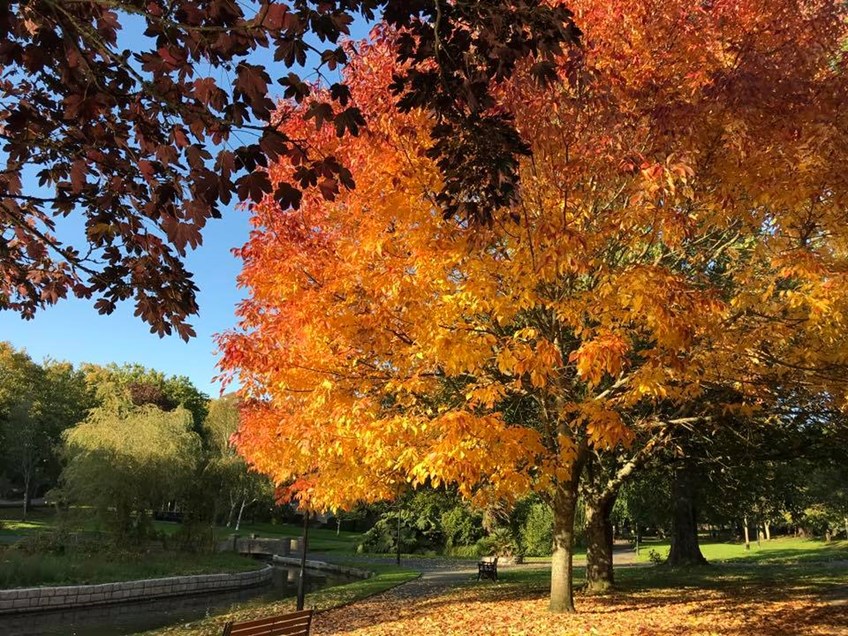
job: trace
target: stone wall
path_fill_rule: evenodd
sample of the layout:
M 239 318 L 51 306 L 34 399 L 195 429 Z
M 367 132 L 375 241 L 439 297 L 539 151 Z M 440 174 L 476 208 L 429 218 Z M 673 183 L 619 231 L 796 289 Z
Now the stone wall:
M 262 556 L 285 555 L 300 552 L 300 542 L 298 538 L 259 538 L 243 537 L 239 535 L 234 535 L 229 538 L 218 543 L 218 551 L 230 551 L 246 555 L 258 555 Z
M 374 572 L 358 568 L 338 565 L 321 561 L 309 560 L 305 560 L 305 569 L 323 571 L 355 578 L 366 579 L 374 575 Z M 274 563 L 288 567 L 299 567 L 301 563 L 300 558 L 297 558 L 274 555 L 272 559 Z
M 57 609 L 106 604 L 238 589 L 255 586 L 270 582 L 273 570 L 269 564 L 259 570 L 236 573 L 183 576 L 90 585 L 27 588 L 0 590 L 0 614 Z

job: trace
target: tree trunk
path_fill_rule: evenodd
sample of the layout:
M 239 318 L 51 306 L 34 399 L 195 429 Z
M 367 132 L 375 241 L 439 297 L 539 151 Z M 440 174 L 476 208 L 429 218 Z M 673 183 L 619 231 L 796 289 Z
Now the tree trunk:
M 246 498 L 243 498 L 241 504 L 236 522 L 235 529 L 237 531 L 239 530 L 242 517 L 244 509 L 246 505 Z
M 749 532 L 748 519 L 746 515 L 743 519 L 743 528 L 745 547 L 746 550 L 750 550 L 750 541 Z
M 24 475 L 24 482 L 23 515 L 23 519 L 26 520 L 29 511 L 31 499 L 30 495 L 30 491 L 31 481 L 29 472 L 27 471 Z
M 764 530 L 766 542 L 771 540 L 770 529 L 770 523 L 766 520 L 763 525 L 764 526 Z
M 235 513 L 236 506 L 238 505 L 238 500 L 233 500 L 235 501 L 231 501 L 226 527 L 228 528 L 232 526 L 233 520 Z
M 608 497 L 599 501 L 586 499 L 587 566 L 586 573 L 586 592 L 593 594 L 608 592 L 614 586 L 613 555 L 613 532 L 610 516 L 615 499 Z
M 552 566 L 551 575 L 551 591 L 549 609 L 553 612 L 574 612 L 573 591 L 573 553 L 574 523 L 577 500 L 576 478 L 572 484 L 564 484 L 559 487 L 554 497 L 552 506 L 554 518 Z
M 845 530 L 846 540 L 848 540 L 848 516 L 847 516 L 843 519 Z
M 667 562 L 671 566 L 686 566 L 707 564 L 700 550 L 697 531 L 696 509 L 694 500 L 695 494 L 695 478 L 694 465 L 687 464 L 676 471 L 672 492 L 673 517 L 672 524 L 671 546 Z

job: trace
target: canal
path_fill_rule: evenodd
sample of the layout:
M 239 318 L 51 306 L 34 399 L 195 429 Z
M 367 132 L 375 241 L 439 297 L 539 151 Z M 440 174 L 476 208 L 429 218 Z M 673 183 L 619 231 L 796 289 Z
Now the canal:
M 242 590 L 99 606 L 75 609 L 4 616 L 0 616 L 0 636 L 124 636 L 157 628 L 187 623 L 201 618 L 223 614 L 248 603 L 275 600 L 296 596 L 299 573 L 298 568 L 274 566 L 272 582 L 266 585 Z M 347 583 L 356 580 L 349 577 L 320 571 L 308 570 L 305 583 L 307 594 L 321 588 Z

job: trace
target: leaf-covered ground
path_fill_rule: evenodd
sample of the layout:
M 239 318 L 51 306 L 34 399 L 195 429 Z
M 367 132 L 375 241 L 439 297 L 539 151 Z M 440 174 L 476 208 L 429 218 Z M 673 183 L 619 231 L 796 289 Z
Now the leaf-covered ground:
M 400 636 L 423 635 L 576 636 L 581 635 L 640 636 L 726 636 L 745 635 L 770 636 L 801 635 L 834 636 L 848 633 L 848 593 L 845 568 L 817 570 L 790 568 L 717 568 L 680 574 L 649 567 L 621 571 L 622 591 L 605 597 L 578 597 L 577 615 L 554 615 L 547 612 L 546 571 L 507 571 L 501 583 L 469 583 L 453 589 L 416 592 L 415 582 L 350 606 L 317 615 L 314 630 L 315 636 Z

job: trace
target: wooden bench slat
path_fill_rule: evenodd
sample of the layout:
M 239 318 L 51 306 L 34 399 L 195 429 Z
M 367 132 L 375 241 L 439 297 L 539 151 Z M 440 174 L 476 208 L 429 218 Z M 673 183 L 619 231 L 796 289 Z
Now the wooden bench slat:
M 300 611 L 281 615 L 277 615 L 259 619 L 254 619 L 247 621 L 233 623 L 233 627 L 236 628 L 251 627 L 257 625 L 262 625 L 275 622 L 282 620 L 291 620 L 308 617 L 311 618 L 314 610 L 302 610 Z
M 306 610 L 299 612 L 237 623 L 231 623 L 226 626 L 224 632 L 225 636 L 308 636 L 310 630 L 313 610 Z
M 255 626 L 244 629 L 237 628 L 230 631 L 230 636 L 286 636 L 305 635 L 309 633 L 310 623 L 309 620 L 297 623 L 293 623 L 289 622 L 284 624 L 279 623 Z

